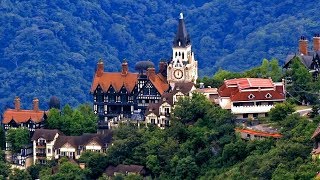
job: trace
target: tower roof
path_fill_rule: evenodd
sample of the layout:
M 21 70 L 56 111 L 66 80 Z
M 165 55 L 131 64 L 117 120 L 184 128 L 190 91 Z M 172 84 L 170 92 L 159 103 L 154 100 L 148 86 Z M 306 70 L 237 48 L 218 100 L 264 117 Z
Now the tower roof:
M 175 37 L 173 42 L 173 46 L 176 47 L 186 47 L 186 46 L 191 44 L 189 34 L 188 34 L 186 29 L 184 20 L 183 15 L 184 14 L 180 13 L 179 23 L 178 25 L 178 29 Z

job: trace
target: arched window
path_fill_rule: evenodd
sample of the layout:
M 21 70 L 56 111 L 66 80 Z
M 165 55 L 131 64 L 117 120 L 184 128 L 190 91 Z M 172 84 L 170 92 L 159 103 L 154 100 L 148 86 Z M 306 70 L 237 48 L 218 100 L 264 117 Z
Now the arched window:
M 175 56 L 176 58 L 178 54 L 178 53 L 176 51 Z
M 184 51 L 182 54 L 182 59 L 184 59 Z
M 181 56 L 181 52 L 179 52 L 179 56 Z

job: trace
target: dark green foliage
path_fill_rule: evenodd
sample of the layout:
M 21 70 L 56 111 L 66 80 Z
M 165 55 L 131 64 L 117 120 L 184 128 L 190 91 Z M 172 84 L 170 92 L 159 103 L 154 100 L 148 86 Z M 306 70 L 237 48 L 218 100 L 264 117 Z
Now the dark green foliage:
M 5 147 L 5 132 L 2 126 L 0 128 L 0 151 L 4 149 Z
M 227 79 L 240 78 L 271 78 L 275 82 L 281 81 L 282 75 L 281 67 L 279 66 L 279 62 L 277 59 L 273 59 L 269 61 L 267 59 L 263 59 L 261 65 L 250 69 L 243 72 L 233 72 L 225 70 L 220 69 L 216 72 L 212 78 L 205 77 L 200 80 L 197 81 L 202 82 L 203 82 L 205 86 L 220 87 L 223 83 L 223 81 Z
M 298 57 L 296 57 L 292 62 L 292 64 L 290 64 L 290 69 L 286 72 L 286 76 L 287 76 L 291 77 L 292 81 L 292 86 L 287 86 L 287 92 L 288 90 L 290 96 L 293 96 L 296 101 L 296 103 L 315 103 L 317 102 L 318 90 L 320 90 L 319 87 L 317 89 L 316 86 L 317 82 L 313 82 L 312 74 L 310 73 L 309 72 L 307 68 L 301 63 Z
M 5 179 L 6 176 L 7 178 L 10 172 L 10 167 L 5 161 L 5 156 L 4 151 L 0 150 L 0 180 Z
M 294 107 L 293 105 L 286 102 L 284 103 L 280 103 L 276 104 L 274 108 L 271 109 L 269 113 L 270 119 L 270 120 L 275 121 L 280 121 L 284 120 L 287 115 L 293 112 L 294 112 Z
M 101 176 L 102 176 L 102 174 L 106 168 L 107 166 L 107 160 L 105 155 L 97 152 L 84 152 L 81 156 L 78 162 L 85 163 L 86 170 L 87 168 L 86 175 L 87 179 L 96 179 Z
M 60 111 L 56 109 L 52 109 L 49 111 L 49 115 L 47 120 L 45 126 L 50 129 L 58 129 L 62 131 L 65 135 L 81 135 L 84 133 L 95 133 L 97 128 L 97 118 L 88 104 L 83 104 L 85 105 L 80 105 L 78 108 L 73 110 L 69 105 L 67 105 L 63 108 L 61 112 Z
M 80 169 L 80 167 L 76 164 L 74 164 L 70 162 L 66 159 L 60 159 L 57 173 L 53 174 L 52 173 L 52 169 L 50 168 L 45 168 L 40 171 L 40 179 L 51 180 L 61 179 L 68 180 L 79 180 L 86 179 L 85 174 L 85 170 Z
M 24 170 L 14 169 L 12 173 L 10 174 L 9 179 L 12 180 L 32 180 L 32 178 L 28 171 Z
M 31 143 L 30 139 L 30 135 L 28 129 L 26 128 L 18 128 L 14 129 L 12 128 L 7 131 L 7 140 L 11 145 L 11 150 L 16 153 L 20 152 L 21 148 L 22 148 L 27 145 Z
M 34 164 L 36 165 L 31 165 L 31 166 L 27 168 L 27 170 L 31 176 L 33 180 L 34 179 L 39 179 L 39 174 L 42 168 L 44 168 L 44 165 L 38 164 Z
M 307 35 L 309 39 L 319 28 L 319 22 L 316 16 L 318 1 L 298 1 L 293 3 L 287 0 L 280 3 L 272 1 L 249 1 L 241 0 L 211 1 L 105 1 L 40 1 L 33 0 L 27 1 L 19 1 L 8 0 L 1 1 L 0 24 L 1 22 L 0 35 L 0 81 L 1 87 L 0 94 L 0 104 L 9 105 L 16 94 L 26 102 L 31 102 L 33 97 L 39 97 L 42 108 L 46 108 L 48 98 L 52 95 L 58 96 L 63 104 L 69 104 L 75 106 L 81 103 L 90 101 L 89 89 L 96 63 L 100 57 L 105 61 L 107 71 L 114 71 L 119 70 L 122 59 L 127 58 L 131 70 L 137 61 L 150 59 L 157 65 L 160 58 L 170 59 L 172 42 L 176 28 L 180 11 L 184 12 L 187 29 L 190 35 L 196 57 L 199 62 L 200 74 L 208 76 L 220 68 L 238 71 L 259 65 L 262 59 L 275 57 L 283 62 L 288 52 L 296 53 L 298 38 L 301 34 Z M 29 106 L 25 102 L 24 106 Z
M 193 94 L 192 98 L 188 98 L 180 99 L 173 113 L 175 116 L 172 122 L 172 126 L 163 130 L 154 127 L 137 129 L 135 126 L 122 126 L 114 132 L 114 145 L 109 148 L 107 152 L 108 161 L 112 164 L 136 164 L 143 165 L 150 170 L 152 177 L 157 177 L 167 179 L 194 179 L 200 175 L 209 164 L 209 160 L 213 158 L 215 154 L 219 154 L 224 144 L 230 143 L 235 140 L 234 131 L 234 127 L 232 121 L 233 117 L 229 112 L 213 105 L 202 95 L 197 94 Z M 194 114 L 186 112 L 191 110 Z

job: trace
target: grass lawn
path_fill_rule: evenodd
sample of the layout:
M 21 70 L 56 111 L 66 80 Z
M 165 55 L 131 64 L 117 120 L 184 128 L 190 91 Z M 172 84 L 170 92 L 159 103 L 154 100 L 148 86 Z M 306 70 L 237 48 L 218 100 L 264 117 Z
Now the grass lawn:
M 299 105 L 301 106 L 295 106 L 295 108 L 293 108 L 297 111 L 298 110 L 308 109 L 313 107 L 309 106 L 305 106 Z

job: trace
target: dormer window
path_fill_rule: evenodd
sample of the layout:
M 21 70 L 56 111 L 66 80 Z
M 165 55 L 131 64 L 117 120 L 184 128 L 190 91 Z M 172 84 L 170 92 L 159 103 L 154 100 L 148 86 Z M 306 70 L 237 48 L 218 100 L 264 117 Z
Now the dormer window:
M 252 94 L 251 93 L 248 97 L 248 99 L 253 99 L 255 96 Z
M 268 93 L 264 96 L 269 99 L 273 97 L 272 96 L 270 93 Z

